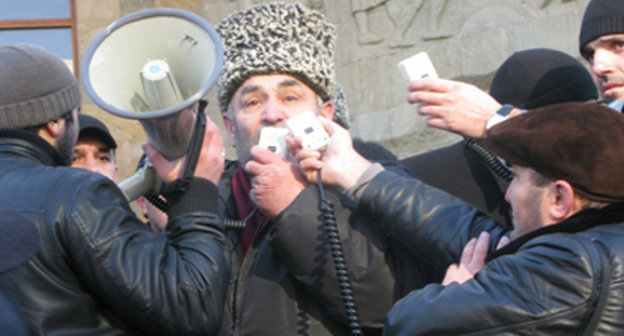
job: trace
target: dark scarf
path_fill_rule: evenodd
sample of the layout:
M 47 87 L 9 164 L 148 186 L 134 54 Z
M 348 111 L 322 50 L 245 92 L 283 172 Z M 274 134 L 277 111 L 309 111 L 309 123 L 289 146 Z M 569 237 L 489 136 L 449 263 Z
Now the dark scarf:
M 256 207 L 249 195 L 251 188 L 248 177 L 240 167 L 232 178 L 232 190 L 239 220 L 245 219 Z M 256 236 L 262 228 L 270 219 L 260 211 L 256 211 L 246 222 L 246 226 L 240 234 L 240 239 L 242 250 L 244 255 Z

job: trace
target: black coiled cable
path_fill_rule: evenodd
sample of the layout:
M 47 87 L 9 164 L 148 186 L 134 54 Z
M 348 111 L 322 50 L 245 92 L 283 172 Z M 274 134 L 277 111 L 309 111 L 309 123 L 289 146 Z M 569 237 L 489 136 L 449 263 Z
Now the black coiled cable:
M 246 225 L 248 220 L 257 212 L 258 208 L 257 207 L 252 210 L 243 220 L 237 220 L 228 218 L 224 218 L 224 225 L 226 230 L 235 231 L 242 231 L 245 227 Z
M 324 224 L 336 271 L 346 313 L 349 327 L 352 335 L 363 335 L 361 328 L 358 312 L 355 303 L 351 287 L 351 283 L 346 265 L 343 251 L 336 222 L 333 203 L 325 198 L 321 176 L 321 172 L 319 169 L 318 174 L 318 184 L 320 200 L 320 208 L 323 224 Z
M 466 139 L 467 147 L 480 157 L 485 164 L 495 173 L 501 178 L 507 182 L 511 181 L 513 177 L 513 172 L 508 168 L 503 165 L 500 160 L 493 155 L 490 151 L 478 142 L 476 140 L 468 138 Z
M 226 230 L 235 231 L 241 231 L 245 228 L 247 221 L 256 213 L 257 209 L 256 207 L 245 219 L 241 220 L 237 220 L 228 218 L 224 218 L 224 226 Z M 167 213 L 168 207 L 168 203 L 164 200 L 160 198 L 154 192 L 149 192 L 143 195 L 150 203 L 162 211 Z

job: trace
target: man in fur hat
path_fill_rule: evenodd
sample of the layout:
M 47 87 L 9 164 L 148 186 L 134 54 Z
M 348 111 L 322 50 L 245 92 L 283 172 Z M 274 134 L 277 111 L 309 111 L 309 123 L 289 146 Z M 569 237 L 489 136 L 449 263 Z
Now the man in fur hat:
M 297 4 L 271 3 L 236 12 L 221 21 L 217 28 L 224 44 L 225 62 L 217 84 L 219 104 L 229 138 L 238 156 L 238 161 L 227 162 L 219 192 L 225 204 L 225 217 L 245 221 L 243 232 L 231 232 L 233 277 L 221 331 L 222 335 L 340 335 L 349 333 L 349 319 L 343 306 L 341 291 L 319 207 L 319 190 L 299 173 L 295 163 L 257 145 L 261 132 L 268 127 L 285 127 L 287 119 L 308 111 L 333 120 L 348 128 L 348 116 L 336 89 L 334 64 L 335 28 L 319 13 Z M 394 259 L 386 253 L 391 247 L 382 243 L 375 223 L 351 213 L 353 204 L 336 190 L 325 190 L 325 196 L 333 202 L 345 259 L 362 328 L 379 332 L 383 326 L 386 314 L 393 302 L 409 290 L 395 282 L 396 274 L 412 274 L 417 270 L 408 268 L 397 270 Z M 338 108 L 332 99 L 343 107 Z

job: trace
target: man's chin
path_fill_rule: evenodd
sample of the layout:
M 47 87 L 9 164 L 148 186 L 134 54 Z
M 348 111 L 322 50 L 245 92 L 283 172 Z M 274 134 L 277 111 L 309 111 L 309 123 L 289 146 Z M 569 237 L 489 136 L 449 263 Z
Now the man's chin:
M 620 87 L 621 88 L 613 89 L 609 90 L 605 92 L 603 92 L 603 99 L 608 103 L 621 99 L 624 99 L 624 88 Z

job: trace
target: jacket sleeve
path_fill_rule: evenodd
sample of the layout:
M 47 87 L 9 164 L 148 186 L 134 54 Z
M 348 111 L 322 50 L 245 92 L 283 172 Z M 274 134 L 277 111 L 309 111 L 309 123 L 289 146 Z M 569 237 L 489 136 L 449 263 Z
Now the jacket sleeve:
M 347 321 L 331 251 L 319 209 L 319 189 L 314 185 L 304 190 L 295 200 L 278 218 L 271 232 L 269 241 L 273 249 L 286 266 L 291 274 L 309 290 L 325 310 L 338 321 L 346 325 Z M 336 221 L 357 309 L 362 326 L 366 328 L 382 329 L 386 315 L 395 300 L 399 298 L 394 269 L 390 266 L 390 259 L 386 254 L 388 246 L 376 223 L 357 215 L 354 203 L 337 191 L 325 188 L 325 196 L 333 203 Z
M 194 334 L 215 334 L 220 325 L 230 269 L 227 245 L 222 229 L 221 219 L 217 212 L 217 190 L 215 185 L 206 180 L 193 179 L 184 197 L 203 201 L 172 205 L 177 211 L 171 211 L 166 236 L 151 231 L 135 216 L 117 187 L 106 179 L 95 176 L 86 181 L 80 180 L 83 185 L 65 212 L 64 219 L 67 232 L 62 239 L 67 252 L 67 258 L 73 259 L 74 271 L 88 290 L 115 314 L 146 333 L 175 335 Z
M 398 302 L 389 313 L 383 335 L 485 335 L 520 334 L 526 335 L 579 334 L 588 318 L 589 305 L 598 298 L 591 296 L 596 285 L 592 278 L 599 266 L 596 262 L 591 262 L 584 245 L 562 235 L 551 235 L 536 239 L 523 247 L 517 253 L 497 258 L 487 264 L 474 278 L 461 285 L 454 283 L 446 287 L 436 284 L 429 285 L 423 289 L 414 291 Z
M 387 171 L 382 171 L 373 178 L 363 191 L 357 206 L 360 210 L 380 223 L 383 233 L 391 236 L 410 252 L 412 258 L 428 263 L 431 270 L 443 276 L 448 266 L 459 261 L 464 247 L 472 237 L 476 237 L 483 231 L 488 231 L 491 236 L 491 252 L 500 238 L 506 233 L 506 229 L 489 219 L 475 208 L 442 191 L 427 185 L 416 179 L 403 177 Z

